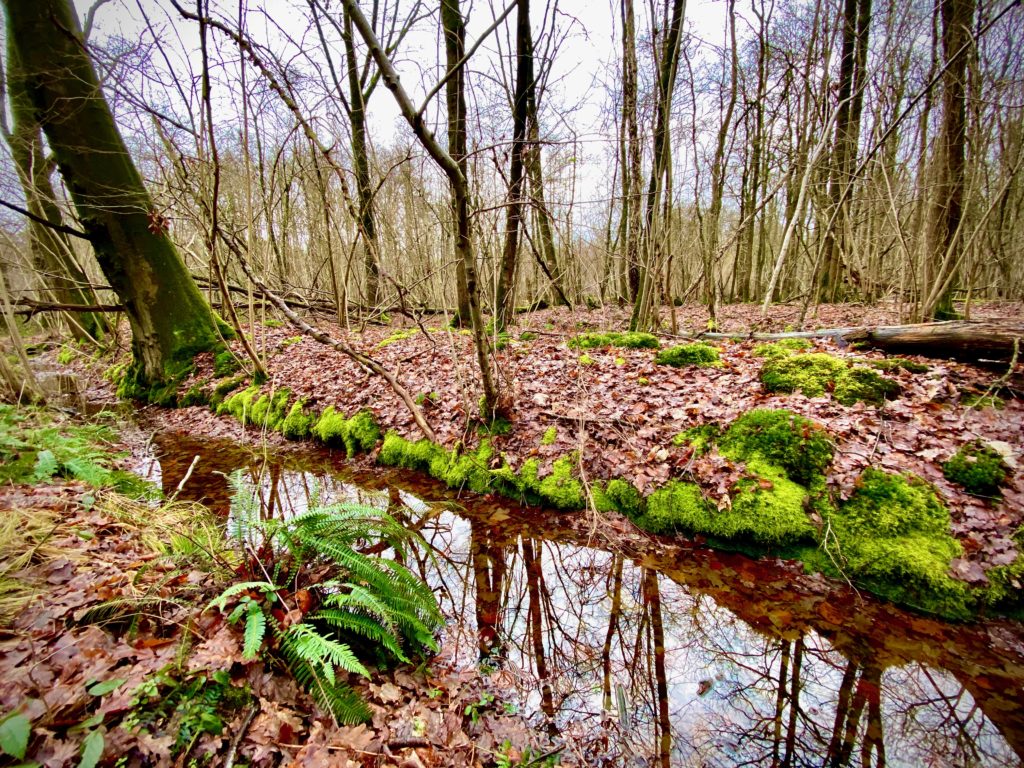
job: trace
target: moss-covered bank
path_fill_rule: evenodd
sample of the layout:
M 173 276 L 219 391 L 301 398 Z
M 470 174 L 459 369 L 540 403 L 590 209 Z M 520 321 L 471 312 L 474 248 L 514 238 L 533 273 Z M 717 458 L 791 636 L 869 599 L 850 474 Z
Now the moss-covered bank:
M 984 609 L 1013 612 L 1024 608 L 1019 587 L 1024 574 L 1022 560 L 994 572 L 991 587 L 973 588 L 949 575 L 952 560 L 963 553 L 951 535 L 949 513 L 934 489 L 916 476 L 865 470 L 852 496 L 844 501 L 830 497 L 825 478 L 833 458 L 833 440 L 822 426 L 789 410 L 752 410 L 723 428 L 713 424 L 696 425 L 675 438 L 676 445 L 691 444 L 696 454 L 716 450 L 732 469 L 726 495 L 710 498 L 699 485 L 680 476 L 645 496 L 623 477 L 584 485 L 578 472 L 579 457 L 573 453 L 557 458 L 546 472 L 536 457 L 518 463 L 496 449 L 496 437 L 484 436 L 475 448 L 461 445 L 448 449 L 425 440 L 412 441 L 392 432 L 383 435 L 372 413 L 365 409 L 347 417 L 330 406 L 318 415 L 286 389 L 267 392 L 255 385 L 227 395 L 216 409 L 248 424 L 280 432 L 290 439 L 314 439 L 328 446 L 344 448 L 348 457 L 378 449 L 378 463 L 423 472 L 451 488 L 506 497 L 522 503 L 564 510 L 594 509 L 621 513 L 649 532 L 703 537 L 716 546 L 745 552 L 799 558 L 811 569 L 848 580 L 857 587 L 917 610 L 951 619 L 965 619 Z

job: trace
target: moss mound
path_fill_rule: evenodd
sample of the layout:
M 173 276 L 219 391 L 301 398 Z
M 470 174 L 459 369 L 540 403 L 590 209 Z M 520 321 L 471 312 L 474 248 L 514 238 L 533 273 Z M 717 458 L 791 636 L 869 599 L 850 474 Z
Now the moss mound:
M 730 506 L 720 509 L 703 497 L 699 486 L 675 480 L 648 496 L 645 512 L 635 519 L 637 526 L 654 533 L 682 533 L 705 536 L 719 541 L 735 543 L 750 542 L 769 548 L 788 547 L 815 540 L 816 531 L 805 510 L 806 489 L 787 478 L 783 471 L 760 459 L 753 459 L 747 463 L 748 474 L 735 485 Z
M 310 433 L 326 445 L 345 448 L 347 456 L 351 458 L 359 453 L 371 451 L 382 436 L 372 411 L 363 409 L 349 419 L 336 412 L 333 406 L 329 406 L 310 429 Z
M 990 569 L 986 574 L 989 580 L 989 585 L 985 597 L 985 602 L 999 611 L 1012 615 L 1019 618 L 1024 616 L 1024 553 L 1024 526 L 1016 531 L 1013 537 L 1018 549 L 1018 555 L 1012 563 Z
M 729 458 L 746 461 L 759 456 L 769 463 L 782 468 L 791 481 L 808 486 L 827 469 L 833 458 L 833 445 L 825 429 L 813 421 L 787 410 L 756 409 L 748 412 L 735 420 L 722 437 L 719 446 L 723 454 Z
M 256 400 L 260 393 L 260 386 L 252 385 L 244 390 L 236 392 L 222 400 L 215 410 L 218 415 L 229 414 L 244 423 L 252 423 L 252 410 Z
M 802 352 L 813 348 L 813 344 L 809 340 L 802 338 L 787 338 L 772 342 L 756 345 L 753 352 L 754 356 L 772 359 L 777 359 L 790 356 L 798 352 Z
M 690 365 L 707 366 L 720 365 L 719 350 L 715 347 L 703 342 L 695 342 L 687 344 L 675 346 L 661 350 L 654 359 L 657 364 L 668 365 L 675 367 L 682 367 Z
M 828 555 L 817 563 L 825 572 L 835 575 L 838 569 L 856 584 L 893 601 L 930 613 L 954 619 L 969 618 L 972 600 L 967 585 L 949 576 L 951 560 L 962 554 L 962 548 L 949 532 L 950 515 L 929 484 L 914 475 L 892 474 L 869 468 L 863 472 L 850 499 L 827 516 L 829 534 L 823 546 Z
M 808 397 L 819 397 L 830 391 L 836 400 L 845 405 L 851 405 L 858 401 L 878 403 L 899 393 L 900 389 L 897 382 L 881 376 L 872 369 L 858 366 L 852 368 L 844 361 L 824 353 L 808 353 L 774 358 L 766 361 L 761 372 L 761 380 L 767 392 L 790 393 L 799 391 Z
M 291 440 L 301 440 L 309 437 L 313 426 L 316 421 L 316 416 L 305 411 L 305 399 L 299 399 L 292 406 L 287 415 L 281 423 L 280 430 L 285 438 Z
M 597 483 L 591 488 L 595 507 L 600 512 L 619 512 L 633 519 L 637 519 L 645 512 L 647 505 L 646 500 L 635 486 L 625 480 L 617 478 L 609 481 L 605 487 Z
M 287 414 L 287 404 L 290 397 L 290 390 L 281 388 L 268 395 L 262 395 L 252 406 L 250 422 L 259 427 L 264 427 L 278 432 Z
M 721 435 L 721 429 L 717 424 L 709 423 L 692 427 L 674 436 L 672 440 L 673 444 L 677 446 L 689 445 L 693 450 L 694 454 L 701 455 L 708 451 Z
M 1000 488 L 1009 480 L 1010 470 L 1001 454 L 992 448 L 979 441 L 973 441 L 962 446 L 952 458 L 943 464 L 943 473 L 947 479 L 960 485 L 970 494 L 981 496 L 1000 496 Z
M 579 334 L 566 342 L 569 347 L 575 349 L 590 349 L 611 347 L 656 349 L 660 348 L 660 341 L 653 335 L 648 333 L 634 332 L 590 332 Z

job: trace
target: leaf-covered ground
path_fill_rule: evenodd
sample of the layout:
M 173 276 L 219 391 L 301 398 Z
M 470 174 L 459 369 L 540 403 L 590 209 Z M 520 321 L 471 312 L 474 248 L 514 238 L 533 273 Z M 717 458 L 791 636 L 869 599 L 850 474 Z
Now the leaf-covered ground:
M 735 479 L 734 467 L 714 452 L 698 458 L 688 446 L 673 445 L 672 437 L 702 423 L 724 426 L 751 408 L 789 408 L 826 426 L 837 448 L 827 481 L 838 498 L 846 498 L 865 467 L 913 473 L 934 484 L 950 509 L 953 535 L 962 542 L 965 556 L 954 564 L 954 573 L 966 580 L 983 584 L 987 568 L 1012 562 L 1017 553 L 1011 537 L 1024 520 L 1024 478 L 1015 465 L 1024 452 L 1024 402 L 1020 363 L 994 407 L 970 407 L 971 399 L 984 394 L 1007 371 L 924 357 L 910 358 L 929 366 L 927 373 L 885 372 L 899 384 L 899 395 L 879 406 L 860 403 L 844 406 L 828 395 L 810 398 L 800 394 L 766 394 L 759 378 L 764 359 L 754 355 L 755 341 L 718 341 L 722 366 L 677 368 L 656 364 L 653 349 L 570 349 L 565 340 L 582 331 L 623 329 L 627 324 L 627 311 L 612 307 L 591 311 L 548 310 L 518 317 L 507 346 L 496 355 L 501 387 L 511 401 L 511 433 L 493 438 L 494 447 L 516 468 L 529 458 L 539 458 L 542 476 L 557 458 L 578 450 L 585 479 L 625 478 L 646 493 L 683 474 L 699 483 L 707 496 L 722 503 Z M 373 326 L 328 329 L 389 367 L 419 401 L 440 443 L 473 445 L 479 438 L 471 423 L 479 396 L 470 337 L 425 320 L 420 329 Z M 259 344 L 267 351 L 270 380 L 263 389 L 286 387 L 317 411 L 331 405 L 348 415 L 369 407 L 383 427 L 415 440 L 420 436 L 408 411 L 383 380 L 363 370 L 348 358 L 285 326 L 258 330 Z M 997 443 L 1007 451 L 1012 474 L 999 500 L 971 496 L 943 476 L 942 463 L 974 438 Z M 723 306 L 718 323 L 724 331 L 781 331 L 796 328 L 801 310 L 796 306 L 777 306 L 762 320 L 758 306 Z M 804 328 L 897 324 L 896 306 L 822 305 Z M 203 421 L 207 433 L 238 434 L 238 424 L 209 425 L 209 411 L 185 409 L 172 416 L 185 429 L 191 420 Z M 994 302 L 972 308 L 972 319 L 1020 318 L 1021 305 Z M 833 342 L 816 340 L 814 350 L 857 361 L 882 360 L 886 355 L 840 348 Z M 680 333 L 706 328 L 707 314 L 699 307 L 675 308 Z M 201 364 L 195 382 L 211 375 L 212 362 Z M 661 337 L 663 347 L 681 341 L 666 334 Z
M 16 576 L 36 594 L 16 615 L 0 621 L 0 718 L 16 712 L 31 724 L 25 757 L 48 768 L 80 764 L 91 743 L 106 764 L 172 766 L 188 757 L 222 766 L 234 750 L 237 764 L 298 766 L 400 764 L 414 766 L 494 764 L 495 756 L 541 755 L 551 749 L 546 737 L 532 730 L 521 715 L 503 708 L 499 683 L 472 670 L 455 669 L 443 653 L 422 670 L 407 666 L 391 671 L 375 671 L 370 681 L 357 684 L 374 712 L 371 724 L 338 727 L 321 714 L 287 674 L 259 662 L 242 663 L 242 634 L 214 611 L 200 612 L 213 593 L 208 573 L 161 558 L 145 541 L 167 538 L 169 532 L 140 512 L 79 483 L 62 482 L 41 487 L 0 487 L 0 510 L 28 530 L 32 556 Z M 194 685 L 206 693 L 186 708 L 171 699 L 176 689 Z M 219 718 L 208 733 L 198 728 L 203 716 Z M 206 712 L 201 705 L 214 692 L 218 706 Z M 146 686 L 158 685 L 152 698 L 145 695 Z M 571 756 L 563 753 L 562 764 L 572 764 Z

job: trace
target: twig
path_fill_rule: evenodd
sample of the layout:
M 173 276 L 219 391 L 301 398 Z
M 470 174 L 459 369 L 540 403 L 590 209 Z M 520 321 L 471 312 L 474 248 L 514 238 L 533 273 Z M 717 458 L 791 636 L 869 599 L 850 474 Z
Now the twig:
M 224 768 L 233 768 L 234 762 L 240 742 L 244 737 L 253 720 L 261 708 L 257 705 L 253 705 L 250 709 L 237 732 L 232 740 L 230 747 L 225 759 Z

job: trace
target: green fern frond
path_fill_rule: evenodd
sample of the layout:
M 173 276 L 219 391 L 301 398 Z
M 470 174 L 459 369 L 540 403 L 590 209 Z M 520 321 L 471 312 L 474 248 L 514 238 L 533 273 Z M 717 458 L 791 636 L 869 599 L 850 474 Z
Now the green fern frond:
M 321 634 L 311 625 L 304 623 L 291 625 L 284 633 L 281 644 L 290 646 L 298 658 L 320 669 L 331 684 L 335 684 L 334 667 L 369 678 L 369 672 L 357 658 L 348 645 Z
M 258 654 L 266 632 L 267 624 L 266 617 L 261 606 L 255 603 L 249 603 L 246 613 L 246 623 L 244 637 L 243 654 L 242 659 L 247 660 L 255 659 Z
M 276 592 L 277 588 L 274 584 L 266 581 L 246 581 L 236 583 L 228 587 L 217 597 L 208 604 L 204 610 L 208 610 L 211 608 L 217 608 L 223 611 L 228 601 L 233 597 L 241 593 L 251 590 L 258 590 L 266 594 Z
M 409 661 L 401 649 L 399 638 L 393 633 L 372 617 L 345 610 L 335 609 L 325 609 L 310 616 L 311 620 L 321 622 L 331 627 L 332 630 L 340 635 L 353 634 L 361 636 L 382 646 L 401 662 Z

